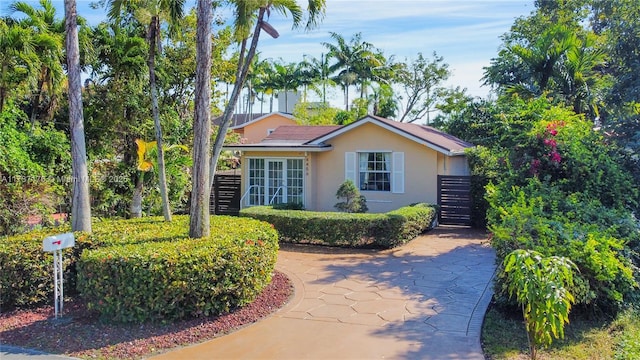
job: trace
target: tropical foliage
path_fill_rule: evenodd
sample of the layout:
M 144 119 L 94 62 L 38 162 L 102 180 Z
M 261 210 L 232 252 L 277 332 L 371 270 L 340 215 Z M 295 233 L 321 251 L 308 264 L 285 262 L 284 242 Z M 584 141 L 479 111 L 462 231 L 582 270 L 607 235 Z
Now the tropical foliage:
M 541 347 L 546 347 L 551 345 L 553 338 L 564 338 L 564 327 L 569 321 L 569 314 L 574 298 L 567 288 L 573 285 L 573 269 L 575 265 L 568 259 L 554 256 L 544 257 L 534 251 L 524 250 L 515 250 L 504 259 L 504 270 L 507 278 L 506 283 L 510 296 L 515 296 L 522 309 L 530 347 L 530 356 L 532 360 L 537 359 L 537 350 Z

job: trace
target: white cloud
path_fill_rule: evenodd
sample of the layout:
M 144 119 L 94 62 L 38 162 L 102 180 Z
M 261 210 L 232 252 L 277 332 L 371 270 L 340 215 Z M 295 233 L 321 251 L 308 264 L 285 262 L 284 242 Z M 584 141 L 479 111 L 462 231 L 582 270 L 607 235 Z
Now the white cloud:
M 328 0 L 326 18 L 318 29 L 308 33 L 290 29 L 290 19 L 272 18 L 271 23 L 278 27 L 282 37 L 276 40 L 268 39 L 261 43 L 260 48 L 264 58 L 282 58 L 286 61 L 300 61 L 304 53 L 320 58 L 320 54 L 327 51 L 321 42 L 333 42 L 328 35 L 330 31 L 342 35 L 347 41 L 356 33 L 360 32 L 364 41 L 370 42 L 389 56 L 394 55 L 397 61 L 415 58 L 419 51 L 428 56 L 435 50 L 454 71 L 450 83 L 467 88 L 472 95 L 485 96 L 489 88 L 481 87 L 479 81 L 483 73 L 482 67 L 489 65 L 490 59 L 496 56 L 500 42 L 500 36 L 507 32 L 516 17 L 527 15 L 533 9 L 532 0 L 417 0 L 410 1 L 352 0 Z
M 318 57 L 327 51 L 321 42 L 332 42 L 328 32 L 335 32 L 343 36 L 347 41 L 356 33 L 361 32 L 363 40 L 371 43 L 389 56 L 394 55 L 397 62 L 413 58 L 421 51 L 427 57 L 435 50 L 454 71 L 449 83 L 467 88 L 472 95 L 483 96 L 488 92 L 488 88 L 481 88 L 479 80 L 482 75 L 482 67 L 488 65 L 491 58 L 495 57 L 500 43 L 499 37 L 507 32 L 516 17 L 527 15 L 533 10 L 533 0 L 337 0 L 327 0 L 326 17 L 317 29 L 309 32 L 291 29 L 292 20 L 272 11 L 269 21 L 282 35 L 276 40 L 262 34 L 258 50 L 263 58 L 282 59 L 287 62 L 300 61 L 305 54 Z M 104 10 L 94 10 L 89 7 L 90 0 L 78 0 L 78 12 L 93 25 L 106 18 Z M 63 0 L 52 0 L 60 15 L 64 15 Z M 194 0 L 187 0 L 188 9 L 194 5 Z M 26 0 L 37 7 L 38 0 Z M 227 7 L 224 12 L 231 13 Z

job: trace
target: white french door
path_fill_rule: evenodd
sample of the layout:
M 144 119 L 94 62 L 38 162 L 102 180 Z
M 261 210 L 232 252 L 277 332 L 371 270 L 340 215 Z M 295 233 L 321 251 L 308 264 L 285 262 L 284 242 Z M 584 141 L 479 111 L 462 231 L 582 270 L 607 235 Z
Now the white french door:
M 278 159 L 248 158 L 248 205 L 264 205 L 284 203 L 296 203 L 303 204 L 304 200 L 304 171 L 303 166 L 304 160 L 299 158 Z

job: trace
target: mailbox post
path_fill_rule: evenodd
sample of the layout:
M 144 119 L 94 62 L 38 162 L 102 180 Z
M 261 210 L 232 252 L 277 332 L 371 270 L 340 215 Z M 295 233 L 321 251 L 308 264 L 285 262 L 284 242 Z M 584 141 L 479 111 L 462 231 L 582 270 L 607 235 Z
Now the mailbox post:
M 54 300 L 55 318 L 58 319 L 58 314 L 62 312 L 63 308 L 63 266 L 62 249 L 72 247 L 75 245 L 74 233 L 65 233 L 46 237 L 43 241 L 43 250 L 46 252 L 53 252 L 54 292 Z

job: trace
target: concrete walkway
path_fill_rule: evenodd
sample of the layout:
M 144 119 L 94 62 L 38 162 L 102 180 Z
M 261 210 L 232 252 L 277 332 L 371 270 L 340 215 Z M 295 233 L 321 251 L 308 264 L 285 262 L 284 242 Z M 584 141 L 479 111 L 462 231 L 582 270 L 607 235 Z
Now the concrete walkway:
M 385 251 L 360 251 L 302 246 L 283 246 L 279 254 L 277 269 L 287 274 L 295 284 L 295 295 L 288 305 L 270 317 L 236 332 L 210 341 L 164 353 L 153 358 L 157 360 L 202 359 L 471 359 L 485 360 L 479 343 L 483 317 L 491 297 L 491 281 L 494 271 L 494 253 L 488 244 L 484 233 L 464 228 L 439 227 L 399 248 Z

